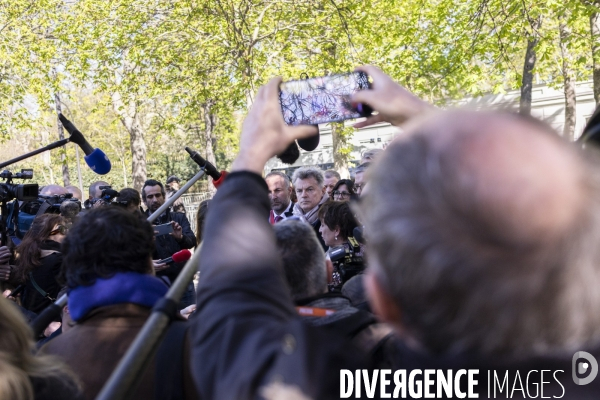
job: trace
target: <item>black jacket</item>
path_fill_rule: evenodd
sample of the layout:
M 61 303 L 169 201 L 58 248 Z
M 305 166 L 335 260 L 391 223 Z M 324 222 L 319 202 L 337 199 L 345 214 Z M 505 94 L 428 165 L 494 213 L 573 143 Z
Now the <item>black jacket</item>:
M 196 246 L 196 237 L 191 229 L 190 224 L 185 214 L 168 210 L 154 221 L 154 225 L 159 225 L 174 221 L 178 223 L 182 228 L 183 238 L 178 242 L 175 238 L 170 235 L 161 235 L 156 237 L 155 244 L 156 248 L 152 259 L 164 259 L 170 257 L 175 253 L 183 249 L 190 249 Z M 157 273 L 158 276 L 167 276 L 173 282 L 186 263 L 175 263 L 168 268 Z M 149 210 L 145 213 L 149 216 Z
M 279 398 L 292 398 L 285 391 L 302 392 L 310 399 L 339 398 L 339 369 L 362 369 L 371 366 L 361 352 L 345 339 L 326 330 L 310 326 L 297 315 L 286 283 L 276 245 L 274 233 L 265 217 L 269 211 L 268 189 L 261 176 L 247 172 L 236 172 L 229 175 L 218 191 L 207 214 L 205 230 L 212 233 L 205 237 L 200 262 L 201 277 L 198 289 L 198 308 L 192 319 L 192 371 L 201 399 L 245 399 L 262 398 L 261 392 L 279 390 Z
M 62 286 L 58 283 L 57 278 L 60 272 L 62 263 L 62 255 L 60 252 L 60 244 L 54 241 L 46 240 L 41 244 L 40 248 L 52 253 L 40 259 L 42 265 L 35 267 L 32 271 L 33 278 L 39 287 L 45 291 L 55 301 Z M 29 278 L 25 282 L 25 287 L 22 297 L 22 304 L 24 308 L 34 313 L 38 314 L 53 302 L 40 294 L 40 293 L 34 286 Z

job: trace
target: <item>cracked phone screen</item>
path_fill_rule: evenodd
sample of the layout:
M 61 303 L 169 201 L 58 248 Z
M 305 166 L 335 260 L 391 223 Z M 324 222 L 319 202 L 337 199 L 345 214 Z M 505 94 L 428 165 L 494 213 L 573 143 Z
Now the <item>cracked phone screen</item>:
M 284 120 L 289 125 L 297 125 L 304 124 L 313 125 L 330 122 L 336 122 L 363 117 L 369 115 L 352 107 L 350 100 L 351 96 L 358 91 L 369 88 L 369 76 L 362 72 L 353 72 L 348 74 L 344 74 L 284 82 L 280 84 L 280 102 Z

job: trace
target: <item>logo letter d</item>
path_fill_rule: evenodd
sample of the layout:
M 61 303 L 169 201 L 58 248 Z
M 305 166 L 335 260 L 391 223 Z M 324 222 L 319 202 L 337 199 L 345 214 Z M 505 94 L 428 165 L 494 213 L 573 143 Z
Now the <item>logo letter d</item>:
M 572 375 L 574 382 L 578 385 L 586 385 L 592 382 L 596 377 L 598 373 L 598 365 L 597 361 L 591 354 L 584 351 L 579 351 L 574 354 L 572 361 Z M 585 378 L 578 378 L 577 373 L 577 361 L 580 359 L 584 359 L 588 362 L 591 367 L 591 371 L 589 375 Z M 584 373 L 588 367 L 580 368 L 579 374 Z

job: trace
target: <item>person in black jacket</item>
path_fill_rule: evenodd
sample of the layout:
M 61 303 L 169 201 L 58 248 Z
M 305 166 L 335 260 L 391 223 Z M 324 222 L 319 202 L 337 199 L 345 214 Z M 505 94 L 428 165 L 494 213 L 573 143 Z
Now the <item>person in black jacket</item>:
M 166 235 L 158 235 L 155 242 L 156 250 L 153 256 L 155 261 L 154 266 L 157 276 L 166 278 L 169 284 L 174 282 L 185 263 L 175 263 L 168 265 L 156 261 L 170 257 L 175 253 L 183 249 L 190 249 L 196 246 L 196 237 L 191 229 L 190 224 L 185 214 L 167 210 L 154 221 L 154 225 L 159 225 L 171 223 L 173 227 L 173 232 Z M 153 180 L 147 180 L 142 189 L 142 199 L 148 208 L 147 213 L 148 216 L 155 212 L 165 201 L 165 190 L 163 186 L 159 181 Z M 190 283 L 181 300 L 181 309 L 195 303 L 195 292 L 193 283 Z
M 261 89 L 243 126 L 239 154 L 232 166 L 232 171 L 219 188 L 208 210 L 205 231 L 211 234 L 204 237 L 200 263 L 202 270 L 198 291 L 197 313 L 191 318 L 192 370 L 199 397 L 205 399 L 296 398 L 327 399 L 339 397 L 339 369 L 368 369 L 370 365 L 366 357 L 345 338 L 303 322 L 296 312 L 283 274 L 281 258 L 277 251 L 274 233 L 266 217 L 271 209 L 267 185 L 261 175 L 266 161 L 287 148 L 293 139 L 315 135 L 317 127 L 286 127 L 277 98 L 279 80 L 273 80 Z
M 62 262 L 62 255 L 60 251 L 61 243 L 65 237 L 67 230 L 62 217 L 56 214 L 43 214 L 36 217 L 23 240 L 16 249 L 17 253 L 15 276 L 21 284 L 25 285 L 21 300 L 23 308 L 37 314 L 57 299 L 57 295 L 61 288 L 57 279 L 59 275 Z

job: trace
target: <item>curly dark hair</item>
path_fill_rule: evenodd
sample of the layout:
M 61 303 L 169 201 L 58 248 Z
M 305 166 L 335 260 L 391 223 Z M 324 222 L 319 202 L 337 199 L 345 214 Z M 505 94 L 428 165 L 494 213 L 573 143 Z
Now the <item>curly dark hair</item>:
M 141 213 L 131 213 L 119 207 L 91 209 L 84 215 L 80 219 L 69 232 L 62 245 L 63 259 L 61 279 L 66 282 L 69 287 L 85 286 L 93 284 L 97 278 L 108 278 L 119 272 L 135 272 L 147 274 L 153 270 L 150 262 L 154 249 L 154 232 L 152 226 Z
M 16 278 L 21 282 L 25 282 L 28 278 L 29 272 L 41 265 L 41 250 L 40 245 L 47 240 L 55 225 L 64 223 L 63 217 L 57 214 L 43 214 L 38 216 L 34 219 L 30 228 L 25 235 L 22 241 L 16 248 L 17 257 L 16 262 Z
M 324 203 L 319 210 L 319 218 L 329 229 L 334 230 L 339 227 L 340 231 L 340 236 L 345 240 L 349 237 L 353 236 L 353 231 L 358 225 L 358 224 L 353 214 L 348 202 L 330 201 Z

